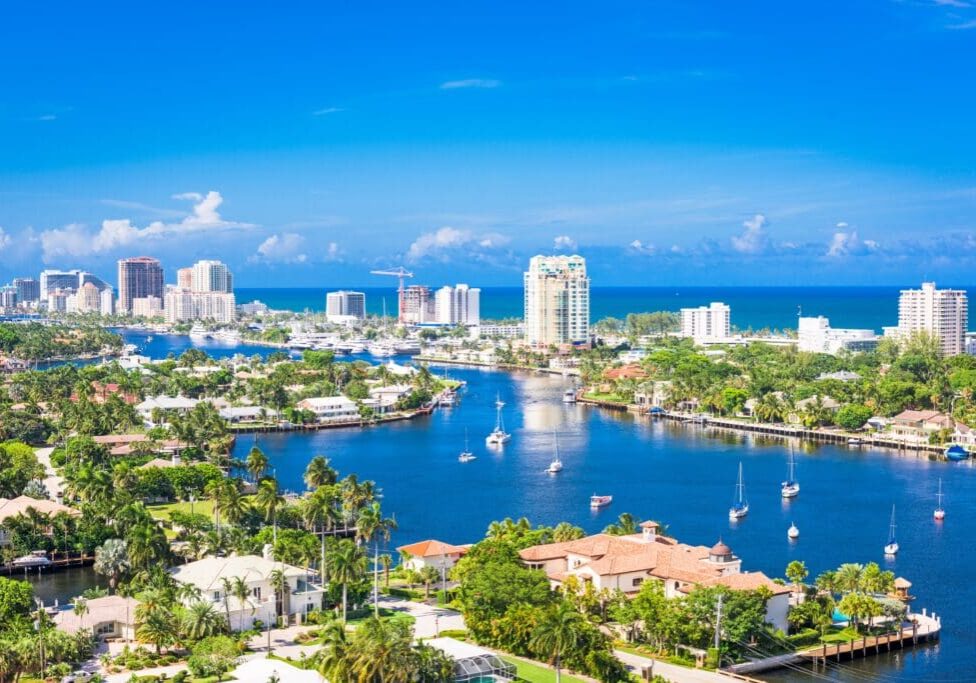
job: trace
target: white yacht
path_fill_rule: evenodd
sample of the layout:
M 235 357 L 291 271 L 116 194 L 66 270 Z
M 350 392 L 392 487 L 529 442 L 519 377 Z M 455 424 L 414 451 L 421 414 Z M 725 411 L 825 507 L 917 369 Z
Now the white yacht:
M 368 352 L 373 356 L 378 357 L 391 357 L 396 355 L 396 351 L 391 345 L 383 343 L 374 343 L 367 347 Z
M 47 552 L 43 550 L 36 550 L 27 555 L 14 559 L 12 563 L 14 567 L 25 568 L 45 567 L 49 566 L 53 563 L 47 556 Z
M 788 538 L 791 540 L 795 540 L 799 537 L 800 533 L 798 528 L 796 526 L 793 522 L 788 530 Z
M 575 389 L 567 389 L 564 393 L 562 399 L 563 403 L 572 404 L 577 402 L 577 397 Z
M 554 457 L 547 469 L 546 472 L 550 474 L 556 474 L 563 470 L 563 464 L 559 457 L 558 444 L 558 438 L 554 431 Z
M 738 476 L 733 503 L 729 511 L 729 518 L 734 521 L 745 517 L 749 511 L 749 504 L 745 497 L 744 490 L 743 471 L 741 462 L 739 462 Z
M 210 335 L 207 329 L 200 323 L 195 323 L 189 331 L 189 335 L 191 339 L 208 339 Z
M 495 402 L 497 414 L 496 419 L 496 424 L 494 429 L 486 438 L 486 444 L 490 446 L 500 446 L 506 443 L 511 439 L 511 435 L 505 431 L 502 415 L 502 409 L 505 404 L 496 395 L 496 402 Z

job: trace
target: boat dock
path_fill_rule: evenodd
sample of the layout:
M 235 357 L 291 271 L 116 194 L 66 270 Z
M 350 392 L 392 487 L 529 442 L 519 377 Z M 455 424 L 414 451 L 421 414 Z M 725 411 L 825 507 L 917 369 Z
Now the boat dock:
M 900 630 L 873 636 L 867 636 L 847 642 L 830 645 L 825 644 L 796 654 L 815 665 L 834 661 L 851 660 L 890 651 L 894 649 L 902 649 L 938 640 L 941 627 L 941 620 L 935 613 L 927 614 L 924 609 L 921 614 L 909 614 L 907 618 L 910 623 L 905 623 Z
M 16 566 L 11 563 L 0 565 L 0 573 L 8 576 L 21 575 L 36 575 L 52 571 L 70 568 L 85 566 L 93 564 L 95 558 L 93 553 L 92 555 L 83 554 L 81 555 L 57 558 L 51 560 L 50 564 L 42 566 Z

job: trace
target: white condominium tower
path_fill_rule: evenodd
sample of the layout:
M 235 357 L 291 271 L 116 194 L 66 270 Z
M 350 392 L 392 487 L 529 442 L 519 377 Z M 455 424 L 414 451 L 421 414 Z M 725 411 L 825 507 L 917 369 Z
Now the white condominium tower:
M 696 342 L 703 341 L 715 341 L 727 339 L 730 335 L 730 307 L 724 303 L 713 302 L 708 306 L 702 306 L 695 308 L 684 308 L 680 309 L 681 329 L 681 336 L 693 338 Z
M 332 318 L 338 316 L 347 316 L 359 319 L 365 318 L 365 294 L 361 292 L 342 290 L 334 292 L 328 292 L 326 298 L 326 313 L 328 318 Z
M 943 355 L 948 356 L 965 353 L 965 336 L 968 326 L 968 300 L 965 290 L 937 289 L 934 282 L 924 282 L 920 290 L 902 290 L 900 294 L 899 311 L 898 335 L 903 337 L 919 331 L 924 331 L 939 338 Z
M 590 302 L 589 293 L 590 281 L 586 274 L 585 258 L 577 255 L 567 256 L 538 256 L 531 257 L 529 269 L 524 275 L 524 299 L 525 341 L 532 346 L 541 347 L 564 344 L 583 344 L 589 342 L 589 314 Z
M 233 277 L 226 265 L 219 261 L 213 260 L 201 260 L 192 265 L 191 288 L 193 292 L 214 292 L 233 293 Z M 186 277 L 184 273 L 179 273 L 180 286 L 184 284 Z
M 458 284 L 453 287 L 447 286 L 440 288 L 435 294 L 436 323 L 446 325 L 480 325 L 480 288 L 470 288 L 465 284 Z

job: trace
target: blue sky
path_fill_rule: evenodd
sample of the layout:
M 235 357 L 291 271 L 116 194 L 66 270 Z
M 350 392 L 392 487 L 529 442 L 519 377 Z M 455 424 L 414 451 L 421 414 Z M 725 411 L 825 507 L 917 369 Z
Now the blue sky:
M 480 3 L 251 3 L 25 3 L 5 8 L 0 35 L 0 281 L 46 267 L 83 266 L 113 279 L 116 258 L 144 253 L 162 258 L 169 273 L 197 258 L 222 258 L 234 268 L 240 286 L 384 285 L 369 269 L 403 263 L 427 283 L 517 284 L 530 254 L 574 251 L 586 255 L 595 284 L 907 284 L 925 278 L 970 285 L 976 258 L 976 76 L 976 0 L 886 0 L 803 3 L 656 2 L 516 3 L 500 1 Z

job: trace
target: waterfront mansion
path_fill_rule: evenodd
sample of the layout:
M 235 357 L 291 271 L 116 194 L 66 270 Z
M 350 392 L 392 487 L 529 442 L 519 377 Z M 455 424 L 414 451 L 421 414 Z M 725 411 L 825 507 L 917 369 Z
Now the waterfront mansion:
M 209 557 L 172 568 L 170 572 L 177 583 L 195 586 L 201 599 L 211 601 L 219 612 L 228 615 L 231 629 L 235 630 L 251 628 L 257 619 L 265 624 L 274 623 L 279 615 L 288 623 L 300 622 L 307 613 L 321 608 L 324 591 L 316 572 L 275 561 L 270 556 L 270 547 L 263 556 L 251 555 L 237 555 L 226 557 Z M 275 571 L 282 572 L 287 587 L 280 596 L 275 589 Z M 243 580 L 248 590 L 247 597 L 242 601 L 233 590 L 239 578 Z
M 527 566 L 545 571 L 553 586 L 558 588 L 570 575 L 582 582 L 589 582 L 597 589 L 619 590 L 630 596 L 636 595 L 644 581 L 649 579 L 662 581 L 665 597 L 673 598 L 690 592 L 699 586 L 724 586 L 732 590 L 768 589 L 773 595 L 767 604 L 766 620 L 777 629 L 787 630 L 790 589 L 774 582 L 761 572 L 741 572 L 741 561 L 722 540 L 711 547 L 686 545 L 659 533 L 657 523 L 648 521 L 641 524 L 641 532 L 633 535 L 616 536 L 602 533 L 571 541 L 532 546 L 521 551 L 519 556 Z

